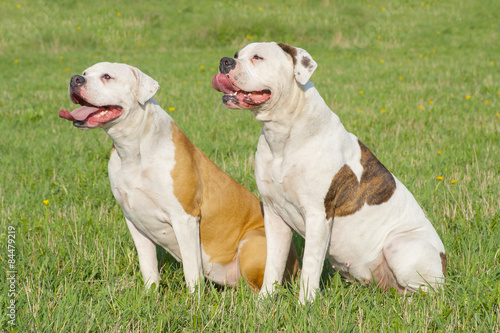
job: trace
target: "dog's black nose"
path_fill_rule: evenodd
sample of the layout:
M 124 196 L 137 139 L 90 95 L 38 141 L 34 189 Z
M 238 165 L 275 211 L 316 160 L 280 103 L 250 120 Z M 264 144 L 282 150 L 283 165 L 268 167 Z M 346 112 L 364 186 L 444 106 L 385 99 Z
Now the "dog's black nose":
M 84 77 L 80 75 L 73 75 L 70 81 L 70 85 L 71 87 L 75 87 L 83 85 L 86 81 Z
M 231 70 L 235 68 L 236 64 L 236 63 L 235 59 L 227 57 L 223 57 L 220 62 L 220 64 L 219 69 L 220 73 L 225 74 L 229 73 Z

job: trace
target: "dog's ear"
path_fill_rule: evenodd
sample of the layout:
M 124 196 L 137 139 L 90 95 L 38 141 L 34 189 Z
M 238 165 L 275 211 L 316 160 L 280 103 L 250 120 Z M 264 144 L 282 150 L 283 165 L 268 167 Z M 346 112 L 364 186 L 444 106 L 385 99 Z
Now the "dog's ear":
M 138 101 L 143 106 L 149 99 L 153 97 L 159 88 L 159 83 L 155 80 L 147 75 L 137 68 L 130 66 L 130 68 L 134 74 L 136 78 L 137 83 L 136 88 L 136 97 Z
M 308 52 L 303 49 L 291 46 L 282 43 L 277 44 L 287 53 L 292 57 L 294 68 L 295 79 L 302 85 L 304 85 L 308 82 L 314 71 L 317 67 L 317 63 L 313 59 Z

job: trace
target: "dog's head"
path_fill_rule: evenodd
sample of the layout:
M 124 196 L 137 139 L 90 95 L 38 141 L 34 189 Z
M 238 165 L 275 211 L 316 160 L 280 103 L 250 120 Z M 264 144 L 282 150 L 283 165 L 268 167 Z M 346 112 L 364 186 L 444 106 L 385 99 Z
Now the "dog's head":
M 134 67 L 125 64 L 109 63 L 99 63 L 87 69 L 80 75 L 75 75 L 71 78 L 69 86 L 69 95 L 73 103 L 82 105 L 80 107 L 71 112 L 64 110 L 60 111 L 59 116 L 73 122 L 76 127 L 84 129 L 109 126 L 120 119 L 126 117 L 131 110 L 135 109 L 140 105 L 144 105 L 148 100 L 154 96 L 160 85 L 153 79 Z
M 273 43 L 254 43 L 248 45 L 236 53 L 233 58 L 225 57 L 220 60 L 219 73 L 212 80 L 212 86 L 217 90 L 225 94 L 222 99 L 224 105 L 229 108 L 252 109 L 277 103 L 279 99 L 286 98 L 286 93 L 291 91 L 291 86 L 297 84 L 302 86 L 306 84 L 318 65 L 305 50 L 284 44 Z

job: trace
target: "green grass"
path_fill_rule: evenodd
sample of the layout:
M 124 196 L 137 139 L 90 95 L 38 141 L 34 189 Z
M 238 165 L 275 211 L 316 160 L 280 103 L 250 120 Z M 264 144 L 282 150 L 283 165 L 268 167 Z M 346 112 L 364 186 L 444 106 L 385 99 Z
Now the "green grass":
M 452 332 L 500 332 L 500 226 L 500 57 L 499 1 L 400 1 L 400 6 L 378 1 L 282 1 L 278 3 L 250 1 L 147 1 L 5 1 L 0 1 L 0 210 L 0 282 L 0 330 L 16 332 L 86 332 L 227 331 Z M 154 98 L 169 112 L 194 143 L 227 172 L 258 195 L 253 174 L 253 157 L 261 126 L 248 111 L 225 110 L 210 83 L 222 56 L 231 56 L 250 41 L 282 41 L 308 50 L 320 66 L 311 79 L 348 130 L 356 134 L 417 198 L 443 240 L 449 257 L 446 289 L 436 294 L 405 297 L 346 282 L 325 266 L 322 282 L 323 294 L 310 306 L 297 305 L 298 282 L 280 290 L 275 301 L 259 303 L 244 283 L 236 288 L 222 288 L 206 283 L 200 299 L 189 295 L 185 286 L 181 266 L 160 250 L 162 283 L 157 293 L 143 291 L 136 252 L 119 208 L 110 191 L 106 168 L 111 142 L 102 130 L 80 131 L 58 117 L 59 108 L 73 108 L 66 91 L 70 77 L 99 61 L 128 62 L 155 78 L 162 87 Z M 15 227 L 16 297 L 8 296 L 8 227 Z M 8 322 L 7 308 L 11 299 L 16 301 L 15 327 Z M 303 239 L 294 239 L 301 254 Z

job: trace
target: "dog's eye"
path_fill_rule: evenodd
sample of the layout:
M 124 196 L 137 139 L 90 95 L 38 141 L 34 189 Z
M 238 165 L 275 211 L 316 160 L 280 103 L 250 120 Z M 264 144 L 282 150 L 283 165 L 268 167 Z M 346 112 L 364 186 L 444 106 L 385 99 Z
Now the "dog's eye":
M 111 79 L 110 75 L 106 74 L 105 74 L 101 77 L 106 80 L 110 80 Z
M 253 57 L 254 60 L 262 60 L 265 58 L 258 56 L 260 55 L 255 54 Z
M 86 72 L 83 72 L 82 75 L 85 76 L 86 74 Z
M 234 58 L 237 59 L 238 57 L 238 53 L 237 51 L 234 55 Z

